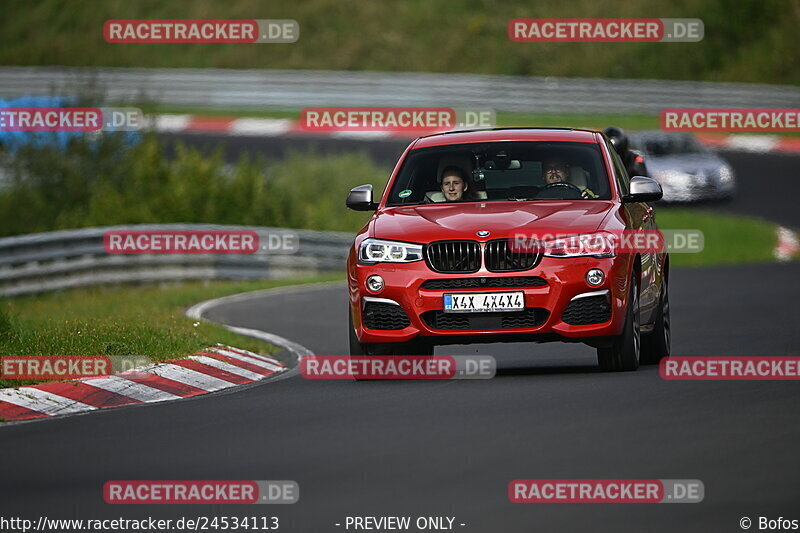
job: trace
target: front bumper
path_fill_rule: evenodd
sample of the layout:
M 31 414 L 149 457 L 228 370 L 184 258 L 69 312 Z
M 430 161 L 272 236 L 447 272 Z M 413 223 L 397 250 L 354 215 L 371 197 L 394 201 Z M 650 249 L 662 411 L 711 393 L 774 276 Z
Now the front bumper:
M 360 265 L 351 256 L 348 266 L 350 308 L 356 333 L 362 343 L 406 342 L 421 336 L 433 344 L 444 344 L 525 340 L 544 341 L 554 340 L 583 341 L 621 334 L 624 320 L 631 261 L 629 254 L 621 254 L 613 258 L 544 258 L 532 269 L 521 272 L 496 273 L 482 269 L 472 274 L 448 274 L 431 271 L 424 261 L 402 264 Z M 524 312 L 470 313 L 443 313 L 444 293 L 502 292 L 523 290 L 525 303 Z M 585 280 L 586 271 L 597 267 L 605 273 L 605 281 L 599 286 L 591 286 Z M 370 292 L 366 286 L 367 277 L 379 274 L 386 283 L 379 293 Z M 469 288 L 444 288 L 443 285 L 465 285 Z M 439 280 L 432 289 L 430 280 Z M 463 280 L 458 282 L 445 282 L 441 280 Z M 604 313 L 602 302 L 608 305 Z

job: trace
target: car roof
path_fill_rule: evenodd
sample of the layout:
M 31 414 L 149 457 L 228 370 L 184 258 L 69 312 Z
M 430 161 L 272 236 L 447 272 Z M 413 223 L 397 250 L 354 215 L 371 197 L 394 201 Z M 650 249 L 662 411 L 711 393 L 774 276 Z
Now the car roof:
M 413 148 L 415 149 L 446 145 L 488 142 L 517 141 L 559 141 L 574 142 L 597 143 L 596 132 L 591 130 L 560 128 L 495 128 L 489 129 L 458 131 L 434 134 L 419 138 Z

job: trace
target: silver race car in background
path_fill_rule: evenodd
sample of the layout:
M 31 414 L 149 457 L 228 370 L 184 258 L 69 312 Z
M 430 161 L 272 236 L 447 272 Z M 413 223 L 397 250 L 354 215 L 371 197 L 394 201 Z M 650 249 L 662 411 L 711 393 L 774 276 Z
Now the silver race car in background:
M 630 132 L 630 145 L 633 150 L 643 152 L 646 162 L 649 176 L 658 181 L 663 190 L 663 202 L 687 202 L 729 199 L 734 195 L 736 188 L 736 180 L 731 166 L 722 158 L 704 146 L 691 133 L 669 133 L 658 131 Z

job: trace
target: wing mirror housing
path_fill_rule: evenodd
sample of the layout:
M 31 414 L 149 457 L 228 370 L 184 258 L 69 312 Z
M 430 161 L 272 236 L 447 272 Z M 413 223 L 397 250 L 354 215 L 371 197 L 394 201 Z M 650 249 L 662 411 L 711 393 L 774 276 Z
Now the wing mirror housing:
M 377 204 L 373 203 L 373 186 L 369 184 L 365 184 L 351 189 L 346 200 L 346 207 L 353 210 L 360 211 L 373 211 L 377 208 Z
M 641 176 L 634 176 L 630 182 L 630 190 L 629 194 L 623 196 L 623 202 L 627 203 L 638 202 L 649 202 L 656 201 L 662 198 L 663 194 L 663 190 L 658 182 L 652 178 Z

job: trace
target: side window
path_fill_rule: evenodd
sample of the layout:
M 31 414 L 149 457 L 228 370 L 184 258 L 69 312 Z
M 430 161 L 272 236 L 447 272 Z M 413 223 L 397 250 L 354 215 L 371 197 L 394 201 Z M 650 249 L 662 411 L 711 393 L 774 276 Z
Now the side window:
M 628 194 L 630 189 L 630 179 L 619 155 L 613 145 L 607 142 L 607 146 L 611 155 L 615 171 L 617 181 L 618 181 L 622 194 Z

